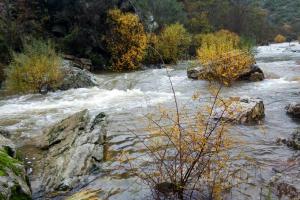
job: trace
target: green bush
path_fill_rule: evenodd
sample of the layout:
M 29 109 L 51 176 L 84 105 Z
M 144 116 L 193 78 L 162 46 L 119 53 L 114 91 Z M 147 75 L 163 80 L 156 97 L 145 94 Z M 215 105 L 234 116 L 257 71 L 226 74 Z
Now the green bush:
M 186 54 L 191 42 L 191 38 L 189 34 L 182 24 L 176 23 L 165 28 L 161 33 L 158 38 L 158 43 L 156 47 L 164 60 L 167 63 L 177 63 L 178 60 L 184 58 L 182 57 Z
M 56 88 L 62 78 L 62 74 L 60 70 L 60 67 L 62 63 L 62 59 L 55 50 L 54 45 L 50 42 L 45 42 L 38 40 L 32 40 L 31 43 L 24 43 L 23 53 L 13 53 L 12 61 L 8 68 L 7 73 L 7 77 L 6 84 L 7 90 L 13 93 L 29 93 L 40 92 L 44 87 L 51 88 Z

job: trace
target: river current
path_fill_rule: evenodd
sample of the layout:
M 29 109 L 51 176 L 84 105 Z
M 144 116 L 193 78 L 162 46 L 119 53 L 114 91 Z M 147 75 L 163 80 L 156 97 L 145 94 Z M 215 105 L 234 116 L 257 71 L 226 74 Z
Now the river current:
M 0 126 L 13 132 L 16 138 L 29 138 L 41 134 L 43 129 L 76 112 L 87 109 L 95 115 L 101 112 L 107 113 L 109 121 L 108 134 L 109 144 L 108 151 L 131 150 L 137 150 L 139 146 L 127 130 L 132 129 L 143 134 L 143 124 L 140 119 L 146 114 L 156 111 L 157 106 L 162 105 L 170 108 L 174 106 L 173 97 L 168 77 L 165 69 L 149 69 L 130 73 L 113 73 L 97 74 L 97 80 L 100 86 L 86 89 L 75 89 L 50 93 L 46 95 L 31 95 L 0 98 Z M 257 65 L 264 71 L 266 77 L 264 81 L 251 83 L 243 82 L 234 84 L 231 88 L 222 88 L 221 96 L 247 96 L 263 98 L 266 110 L 266 116 L 262 124 L 252 126 L 238 125 L 233 128 L 239 133 L 241 138 L 250 143 L 243 148 L 249 154 L 262 166 L 263 173 L 261 179 L 267 181 L 273 176 L 273 169 L 282 166 L 295 155 L 294 151 L 285 146 L 275 144 L 276 138 L 288 138 L 295 128 L 299 127 L 299 121 L 295 121 L 285 114 L 285 106 L 292 102 L 300 101 L 300 44 L 294 42 L 257 47 L 256 52 Z M 108 191 L 119 187 L 119 191 L 110 199 L 142 199 L 145 192 L 142 185 L 133 177 L 115 176 L 124 172 L 112 171 L 104 176 L 96 177 L 86 188 Z M 196 81 L 188 79 L 186 73 L 187 61 L 170 68 L 171 78 L 180 104 L 189 104 L 195 91 L 199 91 L 204 96 L 209 95 L 207 81 Z M 300 185 L 300 169 L 298 169 L 298 176 L 290 177 L 290 181 L 296 185 Z M 245 192 L 247 199 L 258 199 L 258 194 L 251 192 Z M 115 164 L 108 161 L 103 166 L 108 167 Z

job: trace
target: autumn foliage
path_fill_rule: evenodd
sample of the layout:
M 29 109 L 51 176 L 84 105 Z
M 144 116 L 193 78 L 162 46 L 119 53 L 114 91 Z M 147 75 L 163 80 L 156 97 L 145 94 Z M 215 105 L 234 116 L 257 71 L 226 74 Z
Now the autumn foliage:
M 183 58 L 189 47 L 191 40 L 191 38 L 189 34 L 185 28 L 181 24 L 177 23 L 169 26 L 164 29 L 158 37 L 158 44 L 156 44 L 156 47 L 164 60 L 167 63 L 177 63 L 178 60 Z
M 110 29 L 106 37 L 107 47 L 111 55 L 111 59 L 113 70 L 117 71 L 128 70 L 132 70 L 137 69 L 145 54 L 145 50 L 147 46 L 147 37 L 142 24 L 141 24 L 137 15 L 129 13 L 124 13 L 118 9 L 114 9 L 109 11 L 108 18 L 108 22 Z
M 249 52 L 247 48 L 242 48 L 240 38 L 237 34 L 224 30 L 214 33 L 202 35 L 201 40 L 201 47 L 197 50 L 197 54 L 200 62 L 203 67 L 206 71 L 207 77 L 203 78 L 210 80 L 216 80 L 222 83 L 227 86 L 232 84 L 242 73 L 248 71 L 255 61 L 253 55 Z
M 40 92 L 43 87 L 54 88 L 59 84 L 62 77 L 61 75 L 60 67 L 62 63 L 62 59 L 57 53 L 51 42 L 45 42 L 37 40 L 32 41 L 34 42 L 24 44 L 24 49 L 22 53 L 14 53 L 12 61 L 7 71 L 7 77 L 6 84 L 7 88 L 10 92 L 17 93 L 29 93 Z
M 286 37 L 280 34 L 279 34 L 274 38 L 274 42 L 278 43 L 282 43 L 286 41 Z

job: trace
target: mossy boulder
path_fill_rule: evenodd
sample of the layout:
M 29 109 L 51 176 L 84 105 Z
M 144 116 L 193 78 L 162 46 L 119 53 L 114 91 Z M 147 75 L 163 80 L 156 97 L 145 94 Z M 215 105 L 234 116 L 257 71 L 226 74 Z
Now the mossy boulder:
M 13 143 L 8 139 L 1 135 L 0 136 L 0 199 L 7 200 L 27 200 L 31 199 L 31 192 L 30 187 L 28 182 L 28 178 L 26 175 L 26 171 L 23 162 L 19 158 L 18 154 Z

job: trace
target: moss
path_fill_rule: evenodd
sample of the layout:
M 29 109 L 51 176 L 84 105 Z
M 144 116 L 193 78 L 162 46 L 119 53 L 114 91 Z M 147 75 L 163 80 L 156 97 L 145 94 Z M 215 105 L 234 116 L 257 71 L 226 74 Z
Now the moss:
M 1 149 L 3 150 L 0 150 L 0 176 L 5 176 L 6 174 L 5 169 L 8 168 L 12 170 L 16 175 L 20 174 L 20 170 L 17 165 L 20 164 L 20 161 L 17 160 L 8 155 L 7 151 L 5 149 Z
M 31 200 L 32 198 L 28 195 L 24 193 L 19 185 L 18 185 L 14 187 L 13 187 L 11 191 L 11 195 L 10 200 Z

